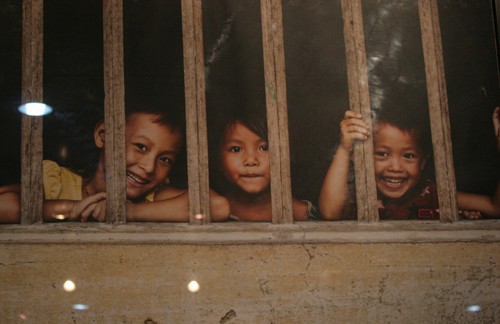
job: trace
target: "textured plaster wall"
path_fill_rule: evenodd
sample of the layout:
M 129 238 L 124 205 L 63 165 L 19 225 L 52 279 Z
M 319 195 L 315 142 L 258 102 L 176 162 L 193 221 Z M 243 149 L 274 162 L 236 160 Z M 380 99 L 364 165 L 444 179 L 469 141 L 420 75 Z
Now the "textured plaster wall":
M 3 323 L 271 323 L 500 323 L 500 285 L 498 267 L 500 248 L 499 243 L 426 243 L 422 244 L 320 244 L 258 245 L 162 245 L 60 244 L 3 244 L 0 248 L 0 318 Z M 188 292 L 187 283 L 194 279 L 201 285 L 197 293 Z M 76 291 L 66 292 L 62 285 L 69 278 L 76 284 Z M 480 305 L 480 312 L 467 312 L 468 305 Z M 86 310 L 73 310 L 75 304 L 88 305 Z

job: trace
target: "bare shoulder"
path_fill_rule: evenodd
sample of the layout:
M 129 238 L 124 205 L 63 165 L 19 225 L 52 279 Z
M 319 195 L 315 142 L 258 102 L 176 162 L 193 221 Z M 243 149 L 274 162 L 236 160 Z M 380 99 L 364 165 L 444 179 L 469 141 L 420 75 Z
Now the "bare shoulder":
M 165 200 L 175 198 L 184 194 L 187 194 L 187 190 L 169 186 L 162 188 L 155 193 L 154 200 L 156 201 L 161 200 Z

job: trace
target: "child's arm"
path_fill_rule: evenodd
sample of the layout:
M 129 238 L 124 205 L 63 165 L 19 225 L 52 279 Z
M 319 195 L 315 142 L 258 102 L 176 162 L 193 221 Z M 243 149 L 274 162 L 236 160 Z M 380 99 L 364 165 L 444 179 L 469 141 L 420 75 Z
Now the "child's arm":
M 19 223 L 20 217 L 20 187 L 18 183 L 14 185 L 0 186 L 0 223 L 8 224 L 11 223 Z
M 321 190 L 319 198 L 319 208 L 323 218 L 331 220 L 340 219 L 342 215 L 347 197 L 347 190 L 350 159 L 354 140 L 366 140 L 370 134 L 369 129 L 367 124 L 361 120 L 361 114 L 349 110 L 346 111 L 343 119 L 340 124 L 341 135 L 340 144 L 335 154 L 325 177 Z
M 171 187 L 167 187 L 156 194 L 153 202 L 132 204 L 127 204 L 127 221 L 133 221 L 162 222 L 189 222 L 189 206 L 188 191 Z M 227 219 L 230 215 L 229 204 L 226 198 L 210 190 L 210 209 L 212 221 L 222 221 Z
M 106 192 L 101 192 L 85 198 L 81 200 L 66 200 L 62 199 L 50 200 L 45 200 L 43 208 L 43 221 L 60 220 L 74 220 L 80 217 L 82 222 L 86 221 L 88 217 L 95 215 L 97 219 L 101 206 L 105 203 Z
M 483 195 L 461 192 L 457 192 L 458 208 L 463 211 L 471 211 L 480 212 L 481 216 L 492 217 L 500 217 L 500 181 L 497 185 L 495 194 L 492 196 Z M 464 212 L 464 218 L 473 219 L 479 218 L 476 212 L 471 214 Z
M 495 193 L 491 196 L 473 194 L 461 192 L 457 193 L 458 206 L 460 210 L 468 210 L 477 211 L 486 216 L 493 217 L 500 217 L 500 179 L 498 179 L 497 185 Z M 500 107 L 496 107 L 493 113 L 493 125 L 495 132 L 495 137 L 497 142 L 497 146 L 500 154 Z M 474 216 L 465 218 L 479 218 Z

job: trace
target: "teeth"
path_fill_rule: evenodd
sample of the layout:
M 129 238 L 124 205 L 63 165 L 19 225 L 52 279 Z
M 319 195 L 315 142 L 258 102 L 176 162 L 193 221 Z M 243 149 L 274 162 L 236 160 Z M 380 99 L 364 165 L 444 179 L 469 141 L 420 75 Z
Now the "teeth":
M 389 185 L 400 185 L 406 182 L 407 178 L 398 178 L 398 179 L 382 177 L 382 181 L 383 181 Z
M 127 173 L 127 177 L 133 181 L 138 183 L 140 184 L 144 184 L 147 182 L 143 180 L 139 178 L 138 178 L 132 174 L 128 172 Z
M 383 180 L 390 183 L 394 183 L 396 184 L 401 183 L 405 180 L 401 179 L 393 179 L 386 178 Z

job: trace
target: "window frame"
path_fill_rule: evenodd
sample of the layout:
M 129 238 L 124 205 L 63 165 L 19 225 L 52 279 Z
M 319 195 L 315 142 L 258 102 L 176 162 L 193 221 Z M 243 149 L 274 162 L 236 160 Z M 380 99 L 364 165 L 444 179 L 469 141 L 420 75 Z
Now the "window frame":
M 417 224 L 411 221 L 379 222 L 373 161 L 373 143 L 368 141 L 356 146 L 354 153 L 358 215 L 358 222 L 326 222 L 305 224 L 293 222 L 291 189 L 283 30 L 281 0 L 261 0 L 267 119 L 271 149 L 271 183 L 273 218 L 272 224 L 215 224 L 191 231 L 189 224 L 127 224 L 125 229 L 120 224 L 126 223 L 126 200 L 125 163 L 122 158 L 125 153 L 125 118 L 123 42 L 123 0 L 103 0 L 105 126 L 113 131 L 106 133 L 106 156 L 107 180 L 107 223 L 114 225 L 113 230 L 117 235 L 135 233 L 143 235 L 147 228 L 163 233 L 197 233 L 196 238 L 177 238 L 174 242 L 203 242 L 202 232 L 208 237 L 213 234 L 263 231 L 266 242 L 276 239 L 280 242 L 296 241 L 300 237 L 307 239 L 307 233 L 325 233 L 326 241 L 344 241 L 341 233 L 402 232 L 409 231 L 427 237 L 424 233 L 429 230 L 430 238 L 437 233 L 446 232 L 435 236 L 439 241 L 450 232 L 460 233 L 467 231 L 466 239 L 497 240 L 500 223 L 496 220 L 459 222 L 451 144 L 450 124 L 437 0 L 418 0 L 427 85 L 441 223 L 456 223 L 447 227 L 443 224 L 425 222 Z M 202 0 L 181 0 L 182 12 L 188 167 L 190 225 L 210 225 L 205 84 L 203 51 Z M 42 140 L 43 126 L 42 117 L 22 116 L 22 128 L 21 225 L 0 227 L 0 242 L 6 240 L 4 233 L 41 233 L 64 230 L 73 231 L 94 237 L 103 231 L 108 235 L 114 235 L 106 224 L 45 224 L 44 228 L 23 226 L 42 222 L 43 203 L 42 162 L 43 144 Z M 371 116 L 364 38 L 361 0 L 342 0 L 350 102 L 352 109 L 361 113 L 369 121 Z M 43 101 L 43 0 L 23 0 L 22 102 Z M 233 235 L 225 234 L 230 236 L 222 241 L 238 241 Z M 346 241 L 357 242 L 358 238 L 351 237 Z M 247 242 L 260 242 L 261 238 Z M 376 241 L 384 241 L 381 235 Z M 456 237 L 451 240 L 462 240 Z

